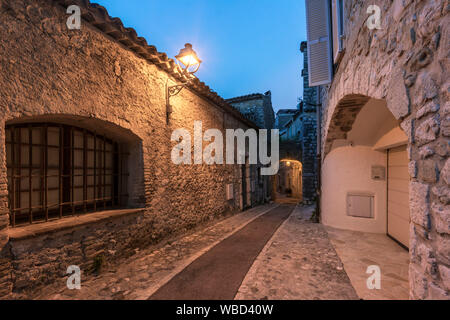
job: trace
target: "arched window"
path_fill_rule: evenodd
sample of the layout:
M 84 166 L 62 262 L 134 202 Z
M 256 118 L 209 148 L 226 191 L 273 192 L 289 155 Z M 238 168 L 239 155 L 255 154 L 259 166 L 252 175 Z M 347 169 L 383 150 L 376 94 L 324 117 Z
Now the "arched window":
M 67 125 L 48 123 L 26 123 L 28 124 L 6 125 L 6 143 L 7 165 L 10 217 L 12 226 L 43 221 L 105 209 L 120 207 L 122 203 L 126 203 L 126 185 L 127 173 L 123 172 L 123 162 L 126 154 L 122 152 L 120 144 L 102 135 L 98 135 L 85 129 Z

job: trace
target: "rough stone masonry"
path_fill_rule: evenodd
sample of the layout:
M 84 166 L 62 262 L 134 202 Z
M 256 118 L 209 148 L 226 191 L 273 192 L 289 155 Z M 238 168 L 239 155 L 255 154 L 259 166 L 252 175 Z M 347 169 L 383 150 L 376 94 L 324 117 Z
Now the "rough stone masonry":
M 136 249 L 159 241 L 163 238 L 189 229 L 203 222 L 241 209 L 242 169 L 237 165 L 212 165 L 176 166 L 170 160 L 172 131 L 177 128 L 192 130 L 194 121 L 201 120 L 204 128 L 230 129 L 255 127 L 253 123 L 243 117 L 203 83 L 196 79 L 178 95 L 171 98 L 172 112 L 166 124 L 166 83 L 173 85 L 186 80 L 173 61 L 137 36 L 133 29 L 124 28 L 119 19 L 110 17 L 103 7 L 84 1 L 4 0 L 0 7 L 0 69 L 1 73 L 0 98 L 0 267 L 0 297 L 27 288 L 34 288 L 64 276 L 69 265 L 81 265 L 83 272 L 88 271 L 93 263 L 97 264 L 130 254 Z M 31 122 L 53 122 L 85 128 L 117 140 L 128 149 L 128 210 L 109 211 L 14 228 L 10 226 L 5 139 L 5 125 Z M 73 3 L 80 6 L 83 20 L 81 30 L 68 30 L 66 8 Z M 227 200 L 226 186 L 233 185 L 233 199 Z M 260 185 L 254 182 L 255 193 Z M 252 205 L 260 200 L 251 198 Z
M 246 117 L 251 120 L 255 123 L 261 128 L 270 129 L 274 128 L 275 117 L 272 105 L 272 95 L 270 91 L 265 92 L 267 93 L 261 94 L 253 94 L 227 99 L 228 104 L 229 103 Z
M 302 148 L 303 180 L 303 196 L 306 202 L 311 202 L 316 200 L 317 196 L 318 181 L 317 148 L 317 132 L 318 88 L 313 87 L 309 87 L 308 59 L 307 42 L 301 42 L 300 50 L 303 54 L 304 67 L 302 71 L 303 83 L 303 91 L 302 124 L 301 136 Z
M 385 99 L 389 109 L 399 121 L 409 140 L 410 202 L 410 267 L 409 271 L 410 297 L 414 299 L 449 299 L 450 281 L 450 162 L 449 158 L 450 116 L 450 63 L 449 59 L 450 49 L 450 6 L 449 1 L 435 0 L 420 1 L 406 0 L 377 0 L 369 2 L 381 8 L 381 29 L 370 30 L 366 25 L 368 1 L 345 1 L 345 55 L 340 63 L 330 87 L 323 88 L 322 129 L 322 157 L 326 156 L 334 139 L 345 138 L 359 111 L 369 98 Z

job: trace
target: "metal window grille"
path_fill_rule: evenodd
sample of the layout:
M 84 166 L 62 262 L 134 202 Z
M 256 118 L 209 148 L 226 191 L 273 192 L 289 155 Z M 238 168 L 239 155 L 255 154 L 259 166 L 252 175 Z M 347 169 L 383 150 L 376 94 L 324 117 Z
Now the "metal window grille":
M 121 149 L 121 145 L 106 137 L 81 128 L 65 125 L 49 123 L 6 125 L 6 140 L 8 195 L 11 225 L 14 227 L 20 225 L 46 221 L 105 209 L 118 208 L 126 203 L 126 181 L 128 174 L 123 170 L 127 155 Z

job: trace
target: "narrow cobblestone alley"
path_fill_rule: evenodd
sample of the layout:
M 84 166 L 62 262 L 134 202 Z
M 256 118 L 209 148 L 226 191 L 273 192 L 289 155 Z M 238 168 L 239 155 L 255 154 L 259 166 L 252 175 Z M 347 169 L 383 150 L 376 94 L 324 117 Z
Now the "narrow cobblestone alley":
M 11 298 L 18 299 L 181 299 L 195 300 L 204 299 L 358 299 L 340 260 L 329 240 L 328 235 L 323 226 L 309 221 L 313 207 L 285 203 L 260 206 L 223 220 L 190 235 L 175 239 L 158 248 L 151 248 L 137 253 L 115 267 L 106 268 L 99 275 L 83 274 L 81 290 L 68 290 L 62 280 L 44 288 L 37 293 L 14 294 Z
M 305 300 L 450 300 L 450 0 L 322 0 L 258 1 L 191 1 L 188 8 L 184 1 L 58 0 L 1 0 L 0 11 L 0 300 L 140 300 L 156 307 L 181 317 L 200 315 L 259 315 L 283 312 Z
M 82 278 L 81 290 L 67 290 L 65 279 L 61 279 L 37 291 L 10 294 L 10 299 L 64 299 L 101 300 L 122 299 L 130 300 L 139 299 L 147 299 L 160 287 L 192 262 L 224 239 L 242 228 L 261 215 L 276 207 L 276 203 L 254 208 L 216 223 L 211 226 L 200 229 L 193 233 L 176 239 L 168 240 L 159 246 L 149 248 L 141 251 L 129 258 L 114 266 L 105 267 L 99 275 L 83 273 Z
M 179 300 L 193 299 L 198 300 L 232 300 L 249 269 L 258 255 L 280 225 L 291 213 L 294 208 L 294 205 L 280 205 L 250 223 L 245 227 L 220 243 L 196 260 L 153 295 L 150 299 L 161 300 L 168 300 L 172 299 Z
M 289 218 L 282 225 L 267 244 L 247 274 L 235 298 L 240 300 L 340 300 L 360 299 L 352 286 L 341 261 L 330 241 L 326 230 L 321 224 L 313 223 L 310 220 L 313 210 L 313 206 L 297 206 Z

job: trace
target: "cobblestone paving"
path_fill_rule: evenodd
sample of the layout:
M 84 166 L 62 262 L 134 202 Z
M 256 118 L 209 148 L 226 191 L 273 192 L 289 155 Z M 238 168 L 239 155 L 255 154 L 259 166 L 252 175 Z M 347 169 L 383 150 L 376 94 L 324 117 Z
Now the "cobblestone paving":
M 330 239 L 338 254 L 342 261 L 353 286 L 360 297 L 365 300 L 405 300 L 409 299 L 409 284 L 408 280 L 409 264 L 409 252 L 383 234 L 376 234 L 336 229 L 337 228 L 326 227 Z M 367 268 L 372 265 L 380 267 L 381 275 L 381 288 L 378 290 L 368 290 L 366 283 L 369 274 L 366 273 Z
M 243 228 L 218 244 L 193 262 L 161 288 L 149 299 L 153 300 L 233 300 L 244 278 L 263 248 L 282 224 L 291 214 L 296 206 L 289 204 L 285 204 L 273 209 L 254 220 Z
M 97 276 L 90 274 L 82 274 L 82 290 L 67 290 L 66 285 L 66 279 L 62 279 L 51 285 L 44 288 L 38 292 L 17 294 L 12 294 L 11 299 L 93 299 L 97 300 L 122 299 L 146 299 L 168 280 L 181 271 L 190 263 L 216 244 L 243 227 L 260 215 L 276 207 L 276 203 L 252 209 L 224 220 L 214 225 L 181 238 L 172 242 L 170 241 L 158 248 L 149 248 L 136 254 L 124 261 L 118 263 L 116 267 L 110 267 Z
M 297 206 L 290 218 L 282 225 L 260 254 L 246 276 L 237 294 L 235 299 L 358 299 L 340 260 L 329 240 L 327 233 L 322 225 L 308 222 L 313 208 Z M 39 292 L 15 294 L 11 295 L 11 299 L 98 299 L 102 300 L 117 299 L 147 299 L 158 289 L 192 262 L 221 241 L 242 228 L 261 215 L 276 207 L 276 203 L 252 209 L 224 220 L 191 234 L 142 251 L 112 267 L 105 269 L 100 275 L 82 274 L 82 290 L 67 290 L 65 279 L 43 288 Z
M 235 299 L 253 299 L 272 300 L 276 299 L 291 300 L 354 299 L 359 299 L 344 269 L 343 265 L 329 239 L 325 228 L 320 224 L 311 223 L 309 219 L 312 213 L 312 208 L 297 206 L 291 216 L 279 229 L 268 243 L 256 260 L 243 282 L 237 294 Z

